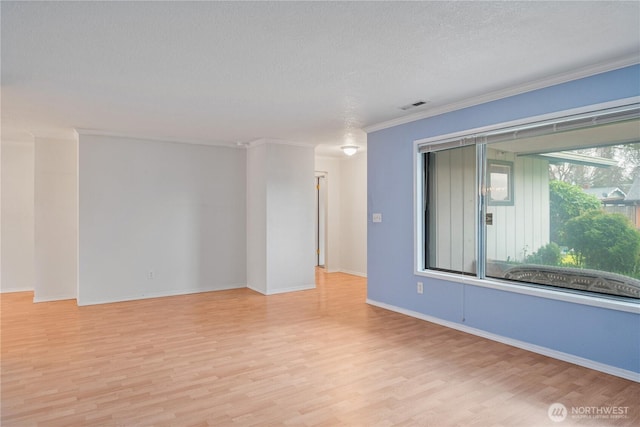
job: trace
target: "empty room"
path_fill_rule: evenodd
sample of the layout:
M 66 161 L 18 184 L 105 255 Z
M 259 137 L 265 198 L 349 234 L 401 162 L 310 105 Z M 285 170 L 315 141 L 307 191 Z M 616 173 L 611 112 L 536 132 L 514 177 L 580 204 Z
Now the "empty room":
M 549 2 L 455 1 L 386 2 L 176 1 L 1 1 L 0 6 L 1 129 L 0 162 L 0 425 L 5 426 L 631 426 L 640 425 L 640 3 L 636 1 Z

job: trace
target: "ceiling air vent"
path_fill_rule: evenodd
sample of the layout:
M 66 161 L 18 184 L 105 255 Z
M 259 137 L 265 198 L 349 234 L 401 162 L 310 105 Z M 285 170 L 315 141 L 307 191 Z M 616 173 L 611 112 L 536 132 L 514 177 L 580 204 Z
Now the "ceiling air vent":
M 411 104 L 406 105 L 399 107 L 400 109 L 405 111 L 419 107 L 424 105 L 428 103 L 428 101 L 419 100 Z

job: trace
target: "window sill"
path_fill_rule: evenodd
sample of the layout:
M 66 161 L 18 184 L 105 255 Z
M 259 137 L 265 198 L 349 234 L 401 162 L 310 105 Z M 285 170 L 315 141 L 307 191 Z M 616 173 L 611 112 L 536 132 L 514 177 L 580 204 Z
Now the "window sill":
M 417 276 L 433 278 L 468 285 L 533 296 L 543 298 L 585 305 L 613 310 L 640 314 L 640 303 L 616 299 L 612 296 L 611 298 L 575 293 L 568 290 L 566 291 L 551 289 L 540 288 L 535 285 L 527 285 L 513 282 L 511 283 L 505 281 L 493 279 L 479 279 L 474 277 L 435 271 L 419 271 L 414 272 Z

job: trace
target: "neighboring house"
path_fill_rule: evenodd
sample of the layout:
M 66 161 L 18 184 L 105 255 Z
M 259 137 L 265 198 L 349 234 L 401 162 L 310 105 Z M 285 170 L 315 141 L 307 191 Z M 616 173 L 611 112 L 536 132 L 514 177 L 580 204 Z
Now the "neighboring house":
M 603 203 L 616 202 L 621 201 L 625 199 L 626 195 L 620 188 L 616 187 L 595 187 L 591 188 L 583 189 L 585 193 L 592 195 L 596 197 Z
M 619 187 L 607 187 L 584 189 L 585 193 L 593 195 L 599 199 L 603 203 L 603 208 L 606 212 L 624 214 L 634 224 L 637 229 L 640 229 L 640 176 L 636 176 L 628 193 L 625 194 Z
M 630 219 L 637 229 L 640 229 L 640 175 L 635 177 L 631 187 L 626 195 L 625 199 L 620 203 L 624 206 L 625 215 Z
M 640 201 L 640 175 L 637 175 L 634 179 L 634 180 L 626 196 L 625 201 L 633 201 L 637 202 Z

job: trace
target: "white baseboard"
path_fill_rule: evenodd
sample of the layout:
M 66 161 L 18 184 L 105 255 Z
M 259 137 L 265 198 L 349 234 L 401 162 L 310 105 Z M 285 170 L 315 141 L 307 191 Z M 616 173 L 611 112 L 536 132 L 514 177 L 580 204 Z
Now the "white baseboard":
M 16 286 L 14 287 L 5 287 L 1 289 L 0 288 L 0 293 L 6 293 L 25 292 L 34 291 L 33 287 L 29 287 L 25 286 L 25 287 Z
M 291 292 L 301 291 L 314 289 L 316 288 L 315 284 L 311 285 L 304 285 L 302 286 L 285 288 L 264 292 L 251 286 L 247 285 L 247 288 L 251 290 L 266 296 L 279 294 Z
M 350 270 L 344 269 L 338 270 L 343 273 L 357 276 L 366 278 L 368 274 L 364 273 Z
M 251 290 L 255 292 L 259 293 L 263 295 L 267 295 L 265 293 L 258 289 L 256 289 L 256 288 L 249 285 L 246 286 L 246 287 Z
M 36 303 L 50 302 L 66 300 L 74 300 L 76 299 L 76 295 L 65 294 L 61 295 L 49 295 L 42 297 L 44 296 L 36 296 L 34 292 L 34 295 L 33 302 Z
M 243 284 L 233 284 L 229 285 L 226 285 L 208 288 L 202 288 L 181 290 L 152 293 L 146 293 L 142 295 L 132 295 L 120 297 L 117 299 L 93 300 L 87 301 L 82 301 L 78 300 L 78 305 L 82 306 L 104 304 L 119 302 L 132 301 L 145 299 L 158 298 L 173 296 L 186 295 L 200 293 L 237 289 L 247 287 Z
M 283 288 L 269 291 L 264 295 L 272 295 L 291 292 L 301 291 L 315 289 L 316 287 L 315 283 L 310 285 L 305 285 L 293 287 Z
M 498 342 L 546 356 L 574 364 L 633 381 L 640 382 L 640 373 L 620 368 L 566 353 L 514 339 L 506 337 L 438 318 L 373 300 L 367 298 L 366 302 L 371 305 L 440 325 Z

